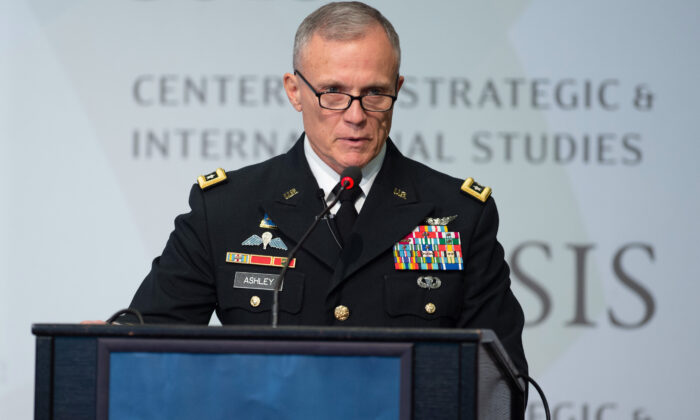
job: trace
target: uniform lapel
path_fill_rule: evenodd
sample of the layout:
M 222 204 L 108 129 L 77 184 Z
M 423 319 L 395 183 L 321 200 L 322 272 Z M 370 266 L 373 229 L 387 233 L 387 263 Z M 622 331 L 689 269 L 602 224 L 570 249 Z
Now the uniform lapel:
M 420 202 L 410 171 L 406 164 L 408 162 L 389 140 L 387 143 L 387 154 L 383 165 L 360 212 L 348 245 L 342 250 L 340 263 L 335 272 L 332 288 L 337 286 L 356 271 L 389 249 L 397 242 L 413 230 L 435 208 L 433 203 Z
M 315 216 L 323 210 L 323 201 L 318 195 L 319 187 L 310 170 L 304 154 L 303 135 L 295 145 L 281 160 L 281 164 L 277 171 L 276 180 L 271 184 L 277 186 L 270 199 L 263 201 L 262 205 L 264 210 L 281 231 L 295 243 L 299 241 L 306 230 L 313 222 Z M 325 222 L 321 221 L 312 232 L 302 247 L 329 267 L 334 267 L 337 262 L 339 254 L 339 249 L 330 232 Z M 303 270 L 302 263 L 298 262 L 296 266 Z

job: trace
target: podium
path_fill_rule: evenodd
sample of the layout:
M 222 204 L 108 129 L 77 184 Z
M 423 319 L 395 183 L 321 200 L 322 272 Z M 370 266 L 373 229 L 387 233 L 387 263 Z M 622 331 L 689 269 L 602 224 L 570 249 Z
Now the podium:
M 513 365 L 491 330 L 356 328 L 231 326 L 215 327 L 156 325 L 123 326 L 57 324 L 34 324 L 32 330 L 36 338 L 35 415 L 36 420 L 89 419 L 277 419 L 501 419 L 522 418 L 524 383 L 516 377 Z

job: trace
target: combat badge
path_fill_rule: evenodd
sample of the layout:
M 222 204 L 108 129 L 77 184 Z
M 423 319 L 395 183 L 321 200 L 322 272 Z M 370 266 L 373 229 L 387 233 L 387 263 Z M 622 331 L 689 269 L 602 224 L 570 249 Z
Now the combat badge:
M 264 249 L 266 249 L 268 245 L 274 248 L 283 250 L 287 250 L 288 248 L 280 238 L 273 238 L 272 232 L 263 232 L 261 236 L 256 235 L 254 234 L 241 243 L 245 246 L 256 246 L 262 244 Z
M 459 232 L 449 232 L 446 226 L 438 226 L 422 225 L 415 228 L 410 234 L 394 245 L 393 252 L 396 270 L 463 270 L 463 263 L 460 236 Z
M 222 168 L 217 168 L 216 171 L 206 175 L 200 175 L 197 179 L 199 185 L 202 190 L 206 189 L 227 179 L 227 176 L 225 172 Z
M 465 180 L 461 187 L 461 190 L 470 195 L 483 202 L 486 202 L 492 191 L 490 187 L 485 187 L 477 183 L 470 177 Z

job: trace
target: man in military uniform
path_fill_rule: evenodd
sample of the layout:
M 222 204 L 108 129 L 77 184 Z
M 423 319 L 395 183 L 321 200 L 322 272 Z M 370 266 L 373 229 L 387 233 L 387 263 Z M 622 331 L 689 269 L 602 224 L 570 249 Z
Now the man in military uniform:
M 520 372 L 528 371 L 521 341 L 524 314 L 510 289 L 509 271 L 501 245 L 497 242 L 498 213 L 489 188 L 448 176 L 401 155 L 389 138 L 394 102 L 404 80 L 399 74 L 400 53 L 399 40 L 392 26 L 377 10 L 358 2 L 324 5 L 305 19 L 298 29 L 294 49 L 294 72 L 284 74 L 284 86 L 291 104 L 302 115 L 305 132 L 289 152 L 268 161 L 226 173 L 221 170 L 201 178 L 190 193 L 190 212 L 179 216 L 162 255 L 154 260 L 152 268 L 135 295 L 131 307 L 140 310 L 147 322 L 170 322 L 207 324 L 214 310 L 223 324 L 270 324 L 273 289 L 285 257 L 317 215 L 332 201 L 339 174 L 350 165 L 362 168 L 359 195 L 345 200 L 357 220 L 341 230 L 333 217 L 320 221 L 291 262 L 279 294 L 279 325 L 488 328 L 496 332 Z

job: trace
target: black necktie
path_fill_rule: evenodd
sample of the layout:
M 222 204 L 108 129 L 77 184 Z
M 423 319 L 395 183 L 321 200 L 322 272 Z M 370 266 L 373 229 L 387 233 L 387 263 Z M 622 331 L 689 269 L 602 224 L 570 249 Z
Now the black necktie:
M 336 225 L 344 245 L 348 244 L 350 233 L 352 232 L 353 226 L 357 218 L 358 214 L 355 207 L 355 202 L 362 192 L 361 188 L 356 186 L 349 190 L 345 189 L 340 192 L 340 207 L 335 216 Z

